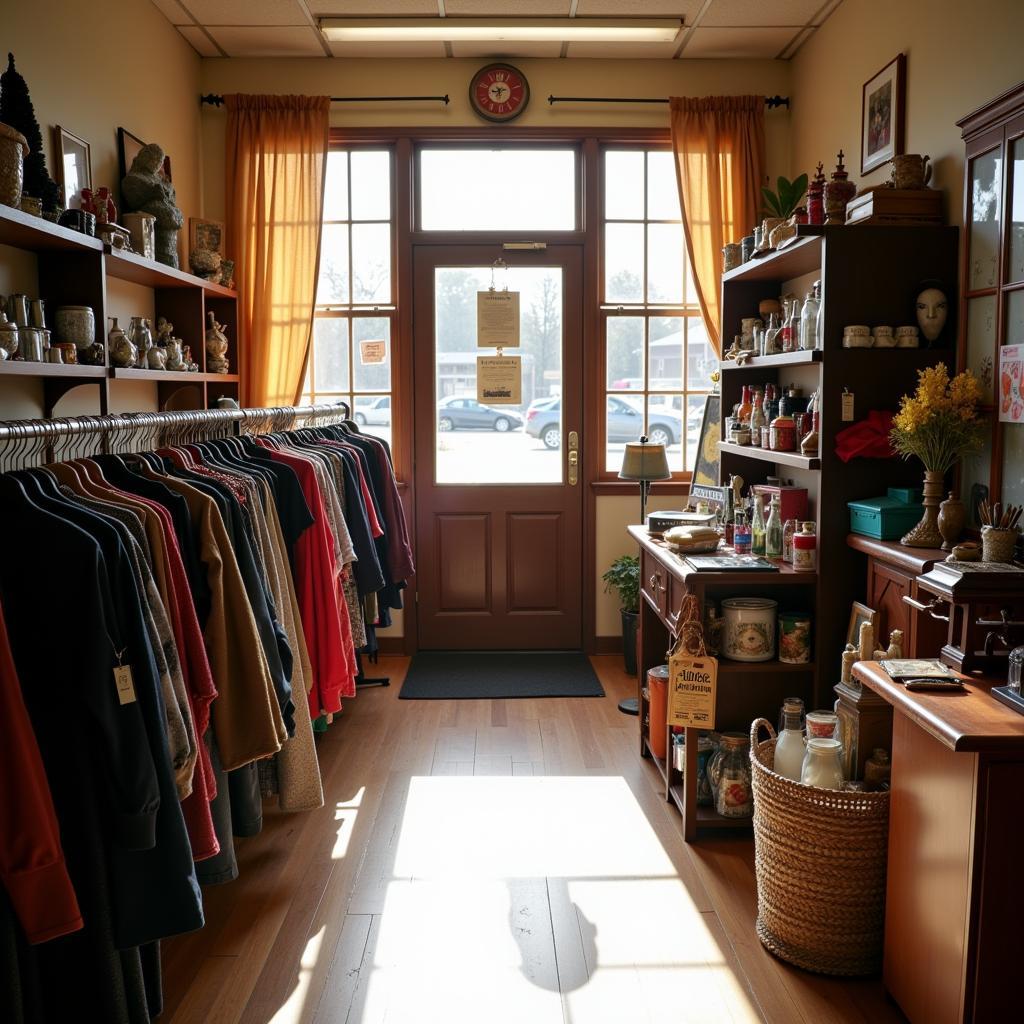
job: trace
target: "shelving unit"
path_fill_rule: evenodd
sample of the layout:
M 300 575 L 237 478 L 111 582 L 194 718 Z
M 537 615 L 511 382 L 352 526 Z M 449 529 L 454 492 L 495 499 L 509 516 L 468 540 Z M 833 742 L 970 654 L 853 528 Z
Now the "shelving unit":
M 0 243 L 35 255 L 38 269 L 36 295 L 44 299 L 48 326 L 54 327 L 54 312 L 59 305 L 89 305 L 94 311 L 97 339 L 105 343 L 109 310 L 107 283 L 110 278 L 153 290 L 155 315 L 152 327 L 155 335 L 156 317 L 163 316 L 175 324 L 175 335 L 190 347 L 192 358 L 200 364 L 201 372 L 189 373 L 109 366 L 92 366 L 6 361 L 0 364 L 0 380 L 14 378 L 37 378 L 43 381 L 43 416 L 53 416 L 54 406 L 69 390 L 86 385 L 96 388 L 96 413 L 108 412 L 112 382 L 131 380 L 153 384 L 158 409 L 210 408 L 221 395 L 240 399 L 241 349 L 238 332 L 237 292 L 131 253 L 118 252 L 96 239 L 0 204 Z M 230 373 L 222 374 L 205 373 L 205 334 L 208 311 L 225 326 L 229 344 Z

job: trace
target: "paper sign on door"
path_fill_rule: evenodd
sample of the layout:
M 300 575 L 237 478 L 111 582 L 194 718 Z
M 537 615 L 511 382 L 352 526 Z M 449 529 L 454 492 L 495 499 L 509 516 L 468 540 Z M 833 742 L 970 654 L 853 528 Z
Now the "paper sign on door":
M 360 357 L 362 365 L 366 365 L 383 364 L 386 360 L 386 341 L 382 340 L 362 340 L 360 343 Z
M 708 656 L 696 657 L 683 654 L 673 654 L 669 661 L 669 724 L 700 729 L 714 729 L 717 683 L 717 659 Z
M 518 356 L 481 357 L 477 357 L 477 397 L 479 402 L 492 405 L 499 404 L 521 404 L 521 369 L 522 359 Z
M 489 290 L 477 292 L 477 321 L 478 347 L 518 347 L 520 343 L 520 293 L 516 291 L 506 291 Z

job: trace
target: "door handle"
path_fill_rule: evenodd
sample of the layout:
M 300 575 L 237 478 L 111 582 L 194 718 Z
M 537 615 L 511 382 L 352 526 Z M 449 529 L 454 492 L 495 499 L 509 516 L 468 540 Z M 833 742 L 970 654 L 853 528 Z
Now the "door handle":
M 579 462 L 579 436 L 577 431 L 570 431 L 568 435 L 568 481 L 570 485 L 575 486 L 578 484 L 579 474 L 578 466 Z

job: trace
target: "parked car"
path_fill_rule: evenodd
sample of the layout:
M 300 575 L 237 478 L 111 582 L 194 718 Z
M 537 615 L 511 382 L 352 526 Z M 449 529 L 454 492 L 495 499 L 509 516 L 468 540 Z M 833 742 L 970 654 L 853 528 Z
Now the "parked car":
M 449 396 L 438 402 L 438 431 L 445 432 L 460 429 L 490 429 L 499 432 L 506 432 L 521 428 L 523 424 L 522 418 L 518 413 L 494 408 L 483 404 L 472 398 Z
M 637 440 L 643 432 L 643 417 L 641 412 L 623 400 L 610 395 L 607 399 L 607 440 L 613 442 Z M 561 442 L 560 399 L 551 404 L 528 411 L 525 430 L 528 435 L 540 439 L 548 449 L 558 449 Z M 664 444 L 667 448 L 683 438 L 683 424 L 681 418 L 673 414 L 652 408 L 648 414 L 647 435 L 651 443 Z
M 354 415 L 355 422 L 361 426 L 366 425 L 374 425 L 389 426 L 391 422 L 390 396 L 382 396 L 356 408 Z

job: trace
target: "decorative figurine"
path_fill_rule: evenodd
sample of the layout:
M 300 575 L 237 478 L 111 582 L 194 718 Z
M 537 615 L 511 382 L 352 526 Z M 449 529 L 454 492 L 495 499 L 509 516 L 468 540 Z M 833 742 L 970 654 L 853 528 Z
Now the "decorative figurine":
M 198 372 L 199 368 L 198 364 L 193 360 L 190 348 L 188 345 L 182 345 L 182 358 L 186 372 Z
M 890 632 L 890 642 L 887 650 L 878 649 L 874 651 L 874 660 L 878 661 L 885 659 L 890 660 L 903 658 L 903 630 L 895 629 Z
M 134 366 L 137 358 L 137 350 L 123 330 L 118 326 L 118 317 L 110 317 L 112 325 L 108 335 L 108 345 L 112 364 L 116 367 L 125 368 Z
M 948 301 L 946 295 L 938 286 L 939 282 L 921 282 L 924 286 L 917 296 L 916 303 L 916 316 L 921 332 L 929 343 L 935 342 L 943 332 L 948 313 Z
M 96 218 L 97 225 L 104 225 L 117 222 L 117 210 L 108 187 L 99 187 L 95 190 L 87 188 L 81 189 L 81 210 L 93 214 Z
M 152 370 L 165 370 L 167 367 L 167 350 L 157 345 L 152 345 L 149 349 L 147 355 L 148 368 Z
M 197 247 L 191 251 L 189 258 L 189 265 L 193 274 L 206 280 L 219 283 L 221 275 L 221 267 L 222 259 L 220 254 L 216 251 L 201 247 Z
M 875 641 L 874 627 L 871 622 L 863 622 L 860 627 L 859 636 L 859 660 L 864 661 L 871 660 L 873 656 Z
M 826 180 L 823 171 L 823 165 L 820 161 L 817 165 L 816 174 L 808 186 L 807 195 L 808 223 L 812 225 L 821 225 L 825 223 L 824 200 L 824 192 Z
M 146 368 L 148 361 L 148 354 L 153 346 L 153 338 L 146 319 L 139 316 L 132 316 L 128 333 L 129 339 L 137 350 L 137 365 L 141 368 Z
M 220 284 L 225 287 L 230 288 L 234 288 L 234 279 L 235 261 L 222 258 L 221 265 Z
M 824 189 L 825 202 L 826 224 L 830 225 L 845 224 L 847 203 L 856 195 L 856 186 L 848 178 L 848 174 L 843 163 L 844 153 L 841 149 L 838 154 L 838 163 Z
M 156 260 L 177 269 L 179 265 L 178 254 L 178 233 L 183 224 L 183 216 L 176 204 L 176 194 L 173 184 L 160 173 L 164 160 L 164 152 L 159 145 L 151 143 L 143 147 L 133 160 L 130 170 L 122 182 L 122 197 L 131 210 L 149 213 L 155 215 L 156 241 Z
M 222 374 L 228 373 L 229 365 L 226 355 L 228 341 L 223 331 L 223 325 L 216 320 L 214 313 L 211 311 L 207 314 L 210 325 L 206 332 L 207 372 Z
M 842 683 L 849 685 L 853 685 L 852 669 L 853 665 L 858 659 L 858 653 L 853 644 L 847 644 L 842 654 L 841 659 L 842 663 L 841 678 Z

